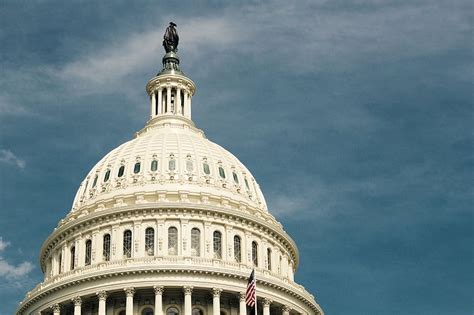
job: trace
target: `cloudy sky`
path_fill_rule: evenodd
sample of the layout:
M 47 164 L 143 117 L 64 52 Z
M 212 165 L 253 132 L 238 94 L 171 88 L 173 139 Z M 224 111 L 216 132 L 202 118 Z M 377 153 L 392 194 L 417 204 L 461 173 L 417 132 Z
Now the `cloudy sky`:
M 177 22 L 180 41 L 179 51 L 183 71 L 198 84 L 193 102 L 193 119 L 211 140 L 233 152 L 253 173 L 263 189 L 271 211 L 300 246 L 301 263 L 295 279 L 313 293 L 327 314 L 407 314 L 472 314 L 474 285 L 473 218 L 473 170 L 472 5 L 469 1 L 423 1 L 341 0 L 224 2 L 218 1 L 171 2 L 143 1 L 6 1 L 0 2 L 0 314 L 12 314 L 21 298 L 43 277 L 37 263 L 40 246 L 62 217 L 68 213 L 77 187 L 90 168 L 110 150 L 131 138 L 146 122 L 149 103 L 144 88 L 147 81 L 161 69 L 161 37 L 169 21 Z

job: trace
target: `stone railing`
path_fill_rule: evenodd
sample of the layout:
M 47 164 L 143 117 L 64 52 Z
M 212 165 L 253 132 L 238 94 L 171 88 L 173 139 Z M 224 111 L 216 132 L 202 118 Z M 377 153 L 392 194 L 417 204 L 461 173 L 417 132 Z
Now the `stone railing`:
M 231 262 L 217 259 L 197 257 L 169 256 L 157 256 L 153 257 L 148 257 L 113 260 L 108 262 L 102 262 L 87 266 L 80 267 L 54 276 L 37 285 L 33 290 L 27 293 L 27 297 L 29 298 L 43 291 L 61 284 L 87 277 L 87 275 L 96 275 L 99 273 L 108 273 L 125 269 L 136 270 L 171 269 L 173 268 L 187 270 L 197 270 L 202 269 L 207 271 L 215 268 L 220 272 L 224 271 L 228 273 L 250 274 L 251 268 L 247 265 L 235 262 Z M 305 296 L 314 297 L 305 290 L 304 287 L 278 274 L 268 270 L 256 267 L 257 279 L 285 286 L 289 286 L 294 290 Z

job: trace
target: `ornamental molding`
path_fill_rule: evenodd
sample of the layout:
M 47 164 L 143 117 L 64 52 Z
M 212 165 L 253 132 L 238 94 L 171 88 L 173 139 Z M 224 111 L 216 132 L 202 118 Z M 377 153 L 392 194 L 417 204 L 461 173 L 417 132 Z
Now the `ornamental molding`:
M 124 290 L 127 297 L 133 297 L 133 296 L 135 293 L 135 289 L 133 288 L 126 288 L 122 289 Z
M 155 286 L 153 288 L 156 296 L 157 295 L 162 295 L 164 291 L 164 287 L 162 286 Z
M 60 304 L 55 304 L 50 307 L 54 314 L 55 313 L 59 313 L 61 309 Z
M 80 296 L 77 296 L 72 299 L 70 300 L 73 302 L 74 306 L 81 306 L 82 302 L 82 300 Z
M 212 291 L 213 297 L 220 297 L 221 293 L 222 293 L 223 289 L 219 288 L 212 288 Z
M 207 204 L 198 204 L 190 206 L 177 203 L 169 203 L 166 207 L 149 204 L 142 204 L 139 208 L 135 205 L 109 209 L 93 212 L 86 216 L 70 221 L 59 227 L 50 235 L 43 245 L 40 254 L 40 264 L 44 273 L 46 259 L 55 248 L 74 234 L 89 228 L 96 228 L 96 225 L 104 223 L 119 226 L 114 220 L 124 220 L 125 217 L 131 220 L 132 216 L 136 217 L 141 215 L 145 217 L 150 215 L 158 219 L 166 219 L 170 214 L 181 215 L 190 215 L 192 219 L 201 220 L 205 218 L 212 220 L 216 223 L 224 224 L 229 220 L 240 227 L 244 227 L 252 231 L 246 231 L 245 234 L 250 234 L 259 233 L 269 238 L 273 238 L 291 254 L 291 258 L 295 261 L 293 269 L 297 269 L 299 262 L 299 257 L 298 250 L 295 243 L 288 234 L 277 225 L 277 226 L 260 218 L 256 218 L 252 215 L 233 209 L 222 208 Z M 223 222 L 216 222 L 219 218 Z M 128 222 L 124 224 L 132 224 Z
M 263 306 L 265 307 L 269 307 L 273 302 L 273 300 L 266 298 L 264 298 L 263 301 Z
M 156 262 L 154 265 L 156 269 L 147 269 L 140 265 L 133 269 L 129 266 L 127 270 L 114 270 L 106 269 L 102 272 L 94 275 L 80 274 L 74 279 L 60 280 L 50 281 L 49 286 L 42 283 L 36 286 L 32 291 L 28 292 L 26 297 L 17 310 L 16 314 L 21 314 L 31 305 L 43 298 L 63 289 L 85 283 L 106 279 L 112 280 L 121 279 L 125 276 L 136 276 L 141 275 L 149 278 L 152 274 L 165 275 L 173 274 L 177 276 L 182 275 L 203 276 L 210 277 L 214 283 L 219 280 L 226 280 L 222 283 L 227 283 L 227 279 L 241 280 L 243 284 L 247 282 L 250 269 L 243 272 L 229 272 L 224 268 L 211 268 L 195 269 L 191 270 L 185 266 L 181 268 L 157 268 Z M 257 273 L 257 285 L 265 291 L 272 292 L 276 290 L 279 294 L 269 293 L 272 295 L 271 299 L 274 301 L 284 305 L 289 302 L 285 299 L 282 300 L 280 294 L 282 293 L 294 298 L 308 307 L 317 314 L 323 314 L 322 310 L 315 300 L 314 296 L 307 292 L 304 287 L 295 283 L 277 283 Z M 259 296 L 261 298 L 270 298 L 267 294 L 262 292 Z M 240 292 L 234 288 L 228 288 L 224 287 L 225 290 Z M 140 287 L 138 283 L 140 281 L 135 281 L 135 288 Z M 119 283 L 116 289 L 121 288 Z M 92 283 L 91 287 L 95 287 Z M 202 283 L 199 287 L 203 287 Z
M 292 310 L 291 307 L 287 306 L 289 305 L 284 305 L 282 308 L 282 312 L 285 313 L 289 314 L 291 311 Z
M 107 297 L 107 292 L 105 291 L 100 291 L 95 294 L 98 296 L 99 301 L 105 301 Z
M 184 288 L 183 286 L 183 291 L 185 295 L 191 295 L 193 290 L 193 287 L 191 286 L 185 286 Z

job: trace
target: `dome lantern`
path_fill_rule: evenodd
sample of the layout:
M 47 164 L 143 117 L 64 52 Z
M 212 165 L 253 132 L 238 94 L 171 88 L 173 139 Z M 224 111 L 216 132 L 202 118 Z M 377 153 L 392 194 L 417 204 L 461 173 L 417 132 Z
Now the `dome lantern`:
M 177 53 L 177 49 L 179 38 L 176 29 L 176 25 L 172 21 L 165 32 L 163 44 L 166 53 L 162 59 L 163 67 L 161 71 L 147 83 L 146 90 L 150 98 L 150 119 L 147 124 L 147 126 L 153 125 L 164 120 L 177 119 L 181 120 L 188 124 L 193 125 L 191 118 L 191 100 L 196 88 L 194 82 L 187 77 L 180 69 L 179 65 L 180 61 Z

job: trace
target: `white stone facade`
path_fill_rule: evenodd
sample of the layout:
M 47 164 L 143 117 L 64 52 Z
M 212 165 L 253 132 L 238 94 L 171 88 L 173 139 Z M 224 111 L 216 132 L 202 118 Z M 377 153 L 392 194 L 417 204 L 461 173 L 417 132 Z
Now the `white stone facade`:
M 245 302 L 242 297 L 251 269 L 256 269 L 258 305 L 259 314 L 324 314 L 314 297 L 293 280 L 299 261 L 298 248 L 276 219 L 268 212 L 265 200 L 259 186 L 250 172 L 235 156 L 206 138 L 202 130 L 197 129 L 191 119 L 191 100 L 195 90 L 195 84 L 179 71 L 163 71 L 148 82 L 146 89 L 150 97 L 150 118 L 145 127 L 131 140 L 114 149 L 95 165 L 80 185 L 71 210 L 45 242 L 40 253 L 41 268 L 44 273 L 44 281 L 29 292 L 17 310 L 17 314 L 69 314 L 130 315 L 134 314 L 177 315 L 246 315 Z

